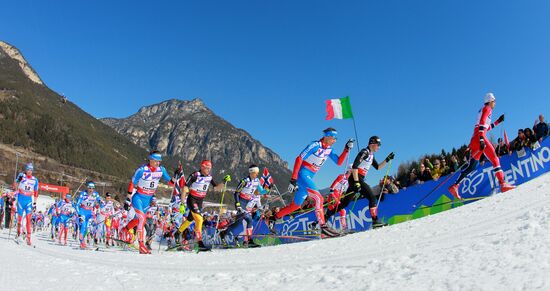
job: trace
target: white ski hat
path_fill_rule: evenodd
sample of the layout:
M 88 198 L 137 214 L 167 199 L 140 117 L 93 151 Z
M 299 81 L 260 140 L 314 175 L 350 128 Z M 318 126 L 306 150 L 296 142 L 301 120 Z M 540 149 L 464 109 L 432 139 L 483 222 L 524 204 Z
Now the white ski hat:
M 491 102 L 496 100 L 496 99 L 493 93 L 490 92 L 486 94 L 484 98 L 484 103 L 486 103 Z

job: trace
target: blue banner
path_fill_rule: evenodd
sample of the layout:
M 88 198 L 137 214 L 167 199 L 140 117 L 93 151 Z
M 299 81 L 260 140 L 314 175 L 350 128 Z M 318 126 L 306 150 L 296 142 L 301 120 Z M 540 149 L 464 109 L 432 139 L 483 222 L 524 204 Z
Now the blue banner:
M 493 172 L 491 163 L 487 160 L 483 165 L 479 165 L 462 182 L 459 190 L 463 200 L 457 200 L 448 192 L 448 188 L 458 179 L 458 172 L 442 177 L 435 181 L 430 181 L 401 190 L 396 194 L 386 194 L 384 201 L 380 202 L 378 214 L 379 219 L 386 223 L 393 224 L 430 215 L 482 199 L 499 192 L 498 182 Z M 504 172 L 506 181 L 515 185 L 520 185 L 548 172 L 550 168 L 550 139 L 545 139 L 536 150 L 526 148 L 522 151 L 513 153 L 500 158 L 501 166 Z M 278 235 L 285 236 L 305 236 L 310 224 L 317 219 L 312 211 L 307 213 L 297 214 L 292 217 L 285 217 L 283 222 L 274 226 Z M 354 231 L 362 231 L 370 229 L 372 223 L 367 199 L 358 199 L 354 208 L 352 202 L 346 210 L 347 228 Z M 340 229 L 340 218 L 337 213 L 328 222 L 333 228 Z M 257 234 L 269 234 L 266 224 L 262 221 L 254 231 Z M 231 237 L 244 233 L 244 227 L 237 227 Z M 296 241 L 289 238 L 281 238 L 279 243 L 292 242 Z M 421 205 L 415 205 L 422 199 Z

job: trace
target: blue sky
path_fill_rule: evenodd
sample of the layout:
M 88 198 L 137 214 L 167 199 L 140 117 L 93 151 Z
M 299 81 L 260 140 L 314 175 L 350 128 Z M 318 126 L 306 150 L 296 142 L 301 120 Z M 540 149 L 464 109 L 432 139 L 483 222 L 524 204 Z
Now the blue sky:
M 47 84 L 96 117 L 126 117 L 136 112 L 140 107 L 173 98 L 188 99 L 199 97 L 215 112 L 236 126 L 245 129 L 292 164 L 297 154 L 311 141 L 319 138 L 322 129 L 332 125 L 341 132 L 336 148 L 341 149 L 346 138 L 354 136 L 352 122 L 348 120 L 325 121 L 324 100 L 351 95 L 360 142 L 363 146 L 371 135 L 380 135 L 384 143 L 377 158 L 381 160 L 391 151 L 396 151 L 393 173 L 400 162 L 416 159 L 422 154 L 436 152 L 466 143 L 470 137 L 477 112 L 487 91 L 493 91 L 497 98 L 496 116 L 505 112 L 507 117 L 503 127 L 513 139 L 517 128 L 531 126 L 539 113 L 546 114 L 550 104 L 550 2 L 545 0 L 523 1 L 445 1 L 439 0 L 401 1 L 216 1 L 22 1 L 8 1 L 2 4 L 3 15 L 0 19 L 0 39 L 17 46 Z M 317 175 L 318 186 L 325 188 L 342 169 L 328 164 Z M 371 184 L 383 176 L 384 171 L 372 171 L 367 179 Z M 286 187 L 286 181 L 279 181 L 280 186 Z M 493 133 L 500 136 L 501 128 Z

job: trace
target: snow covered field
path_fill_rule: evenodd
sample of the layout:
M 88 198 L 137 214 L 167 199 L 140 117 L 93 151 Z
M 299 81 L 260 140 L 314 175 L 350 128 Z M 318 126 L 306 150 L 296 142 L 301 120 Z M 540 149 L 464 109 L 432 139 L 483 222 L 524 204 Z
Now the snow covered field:
M 550 290 L 550 175 L 546 174 L 511 191 L 443 213 L 377 230 L 359 233 L 340 238 L 252 249 L 216 250 L 210 253 L 162 252 L 147 256 L 114 248 L 100 251 L 81 251 L 74 240 L 66 247 L 56 245 L 47 238 L 47 232 L 34 235 L 35 248 L 16 244 L 7 238 L 7 229 L 0 233 L 0 258 L 2 262 L 0 285 L 2 290 L 135 290 L 294 290 L 324 290 L 328 289 L 353 290 Z

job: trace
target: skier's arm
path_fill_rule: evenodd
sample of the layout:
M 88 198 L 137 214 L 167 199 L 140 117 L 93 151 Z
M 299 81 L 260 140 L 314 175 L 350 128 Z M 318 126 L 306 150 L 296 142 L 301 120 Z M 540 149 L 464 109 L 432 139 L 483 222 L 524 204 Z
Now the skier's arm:
M 385 160 L 381 163 L 380 164 L 375 160 L 377 159 L 373 157 L 373 159 L 372 166 L 377 170 L 381 169 L 386 165 L 386 161 Z
M 349 150 L 346 146 L 343 151 L 339 156 L 332 152 L 331 151 L 330 158 L 339 166 L 341 166 L 345 160 L 349 152 Z
M 258 185 L 257 190 L 260 195 L 266 195 L 268 194 L 268 190 L 265 189 L 265 187 L 264 189 L 262 185 Z
M 490 129 L 485 127 L 485 125 L 487 121 L 488 116 L 490 115 L 492 110 L 491 109 L 490 107 L 486 105 L 486 106 L 483 107 L 481 116 L 479 121 L 478 122 L 478 128 L 480 135 L 485 135 L 485 132 Z
M 15 191 L 17 191 L 18 187 L 18 185 L 21 181 L 23 177 L 24 174 L 23 173 L 19 173 L 12 186 Z
M 128 198 L 132 196 L 132 195 L 135 191 L 135 185 L 139 182 L 140 176 L 141 178 L 143 174 L 143 170 L 141 167 L 137 169 L 129 184 L 127 191 L 127 196 Z
M 331 192 L 333 192 L 335 187 L 340 183 L 341 180 L 342 182 L 342 175 L 339 175 L 333 182 L 330 187 L 331 188 L 329 188 Z
M 359 182 L 358 168 L 361 163 L 365 158 L 367 155 L 368 157 L 368 153 L 366 149 L 362 149 L 356 157 L 353 164 L 352 165 L 352 173 L 353 179 L 355 182 Z
M 39 183 L 38 179 L 35 178 L 36 182 L 34 186 L 34 204 L 36 204 L 38 199 L 38 197 L 39 191 L 38 193 L 39 187 Z
M 486 130 L 488 131 L 492 129 L 499 124 L 504 121 L 504 114 L 502 114 L 495 122 L 491 124 L 489 128 Z
M 297 180 L 298 178 L 298 174 L 303 162 L 303 160 L 307 159 L 313 152 L 317 150 L 318 146 L 318 142 L 313 142 L 305 148 L 295 160 L 293 171 L 291 178 L 293 180 Z
M 246 184 L 246 183 L 245 179 L 242 179 L 238 185 L 234 193 L 235 206 L 236 208 L 241 207 L 240 203 L 239 202 L 239 195 L 242 190 Z
M 163 166 L 161 166 L 162 176 L 165 181 L 167 181 L 169 186 L 174 186 L 176 181 L 175 178 L 176 177 L 170 177 L 170 176 L 167 171 Z
M 183 190 L 181 194 L 181 202 L 184 203 L 185 203 L 185 199 L 186 195 L 189 191 L 189 187 L 187 185 L 191 185 L 195 182 L 196 182 L 198 175 L 195 171 L 194 173 L 190 174 L 189 179 L 188 177 L 186 185 L 183 187 Z

